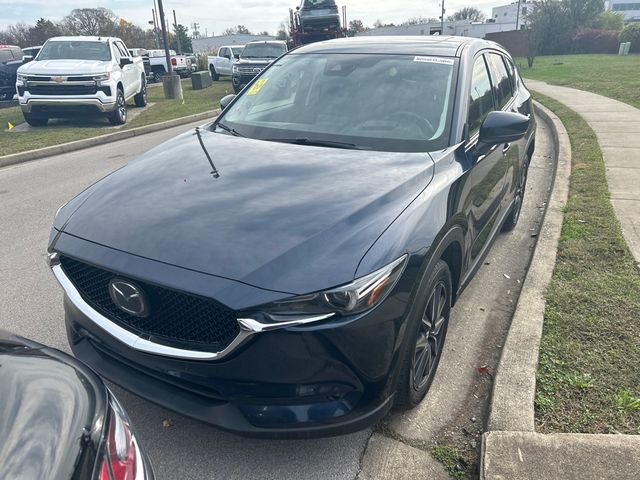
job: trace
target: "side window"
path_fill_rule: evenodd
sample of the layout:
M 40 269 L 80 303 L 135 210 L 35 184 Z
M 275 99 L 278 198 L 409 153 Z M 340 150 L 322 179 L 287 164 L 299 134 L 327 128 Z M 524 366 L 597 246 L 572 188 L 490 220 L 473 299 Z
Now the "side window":
M 116 42 L 115 44 L 121 57 L 127 57 L 131 56 L 122 42 Z
M 504 58 L 504 60 L 512 82 L 512 88 L 515 93 L 518 87 L 518 80 L 519 78 L 517 70 L 514 64 L 510 59 L 506 58 Z
M 21 60 L 23 55 L 22 50 L 18 47 L 13 47 L 12 50 L 12 52 L 14 59 L 19 60 Z
M 511 99 L 513 95 L 511 81 L 503 59 L 502 55 L 494 53 L 490 53 L 486 55 L 490 68 L 492 81 L 494 88 L 495 96 L 498 110 L 502 109 Z
M 484 56 L 479 56 L 474 63 L 470 97 L 470 102 L 468 118 L 468 125 L 470 134 L 477 132 L 487 115 L 494 110 L 494 104 L 492 92 L 492 87 L 484 58 Z
M 219 56 L 221 57 L 225 57 L 227 54 L 227 48 L 221 48 L 219 52 Z

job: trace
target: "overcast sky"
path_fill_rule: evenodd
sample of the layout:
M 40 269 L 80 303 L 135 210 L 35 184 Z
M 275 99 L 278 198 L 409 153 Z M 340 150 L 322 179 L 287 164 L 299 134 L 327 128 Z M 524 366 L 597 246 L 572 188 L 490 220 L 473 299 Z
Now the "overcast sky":
M 299 4 L 299 0 L 212 0 L 202 1 L 164 0 L 165 13 L 170 14 L 174 8 L 178 17 L 178 22 L 189 26 L 194 22 L 199 22 L 202 35 L 207 30 L 209 35 L 221 33 L 224 29 L 241 24 L 256 32 L 266 30 L 274 34 L 280 23 L 288 17 L 288 9 Z M 75 0 L 0 0 L 0 29 L 17 22 L 35 23 L 39 17 L 55 20 L 59 20 L 74 8 L 84 8 L 96 6 L 103 6 L 112 10 L 119 16 L 144 27 L 150 18 L 154 0 L 104 0 L 92 5 Z M 347 5 L 347 20 L 360 19 L 369 27 L 378 19 L 386 23 L 398 23 L 415 16 L 438 17 L 440 9 L 440 0 L 393 0 L 389 1 L 373 0 L 337 0 L 338 5 Z M 510 3 L 514 0 L 477 0 L 473 1 L 445 0 L 446 14 L 450 14 L 462 7 L 471 6 L 481 9 L 490 17 L 492 7 Z

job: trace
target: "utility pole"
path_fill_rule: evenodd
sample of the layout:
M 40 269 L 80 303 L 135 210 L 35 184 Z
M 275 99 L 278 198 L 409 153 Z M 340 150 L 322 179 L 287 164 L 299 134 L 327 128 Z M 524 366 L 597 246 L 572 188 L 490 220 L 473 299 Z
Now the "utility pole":
M 162 30 L 163 40 L 165 53 L 167 72 L 163 78 L 163 87 L 165 98 L 170 99 L 183 99 L 182 88 L 179 75 L 173 74 L 173 71 L 171 63 L 171 57 L 169 49 L 168 30 L 167 24 L 165 17 L 162 0 L 158 0 L 159 20 Z
M 444 24 L 445 6 L 445 0 L 441 0 L 441 35 L 444 35 Z
M 516 30 L 519 30 L 519 20 L 520 16 L 521 0 L 518 0 L 517 9 L 516 26 Z
M 174 22 L 174 29 L 176 37 L 177 43 L 178 53 L 181 54 L 182 50 L 180 36 L 178 29 L 178 24 L 177 22 L 175 9 L 173 10 Z
M 200 25 L 197 23 L 195 22 L 191 24 L 192 28 L 192 34 L 194 39 L 199 38 L 200 35 L 199 28 Z
M 148 22 L 153 25 L 154 36 L 156 48 L 159 49 L 160 47 L 159 37 L 158 32 L 155 9 L 152 9 L 152 21 Z

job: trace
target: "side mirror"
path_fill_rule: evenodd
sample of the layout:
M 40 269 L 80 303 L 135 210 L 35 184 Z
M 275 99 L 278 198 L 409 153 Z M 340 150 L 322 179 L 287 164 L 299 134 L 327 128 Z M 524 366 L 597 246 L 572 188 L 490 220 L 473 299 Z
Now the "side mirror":
M 29 55 L 23 55 L 22 59 L 22 63 L 24 64 L 29 62 L 33 60 L 33 56 Z
M 133 64 L 133 62 L 132 58 L 128 57 L 122 57 L 120 60 L 120 67 L 123 68 L 127 65 Z
M 223 56 L 225 57 L 224 58 L 228 59 L 229 60 L 231 59 L 231 55 L 227 54 Z
M 530 118 L 519 113 L 509 112 L 494 111 L 489 113 L 480 127 L 479 138 L 479 143 L 492 146 L 497 144 L 514 142 L 523 138 L 529 129 L 530 123 Z
M 233 101 L 236 96 L 235 94 L 229 94 L 231 95 L 227 95 L 220 100 L 220 106 L 223 111 L 232 101 Z

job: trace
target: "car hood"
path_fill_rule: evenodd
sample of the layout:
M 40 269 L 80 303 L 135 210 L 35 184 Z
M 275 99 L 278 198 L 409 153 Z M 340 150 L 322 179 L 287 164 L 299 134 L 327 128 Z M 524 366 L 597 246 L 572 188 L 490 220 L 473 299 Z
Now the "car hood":
M 72 478 L 81 452 L 83 435 L 93 430 L 96 415 L 102 416 L 105 405 L 106 391 L 97 378 L 91 378 L 73 364 L 75 360 L 61 353 L 19 338 L 0 330 L 0 423 L 0 478 Z
M 304 293 L 341 284 L 352 280 L 360 260 L 375 241 L 411 201 L 430 183 L 433 173 L 433 161 L 427 153 L 374 152 L 277 143 L 237 137 L 208 131 L 202 133 L 203 141 L 220 175 L 216 179 L 194 132 L 186 133 L 148 152 L 136 161 L 106 177 L 61 211 L 55 227 L 71 235 L 129 253 L 181 267 L 246 283 L 261 288 L 288 293 Z
M 268 58 L 246 59 L 242 59 L 242 58 L 236 61 L 236 65 L 241 66 L 264 66 L 268 65 L 273 62 L 276 58 Z
M 105 73 L 110 68 L 110 62 L 104 61 L 68 59 L 69 60 L 47 60 L 37 61 L 35 60 L 25 64 L 19 68 L 19 73 L 23 74 L 40 75 L 88 75 Z

